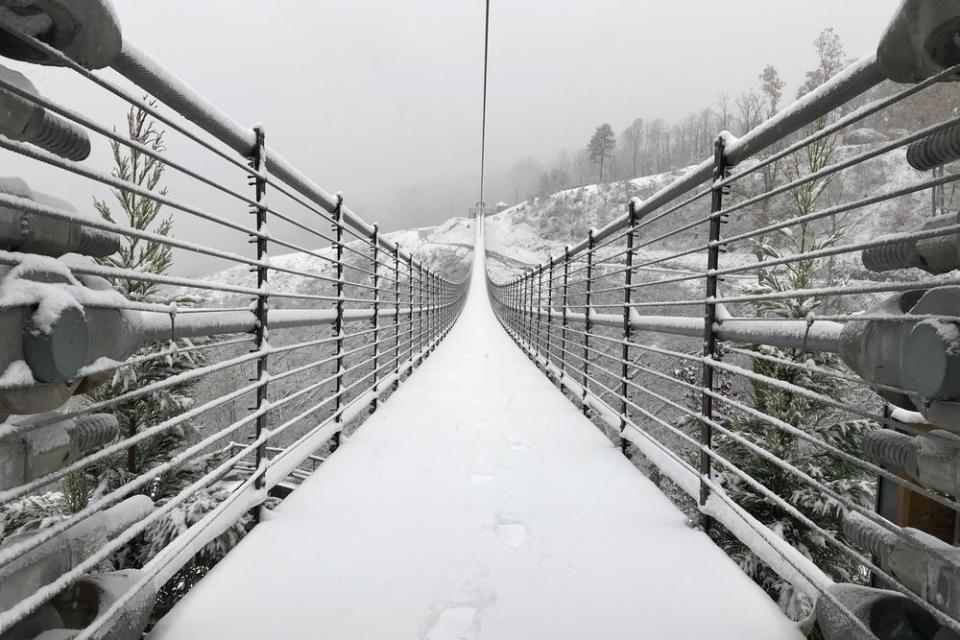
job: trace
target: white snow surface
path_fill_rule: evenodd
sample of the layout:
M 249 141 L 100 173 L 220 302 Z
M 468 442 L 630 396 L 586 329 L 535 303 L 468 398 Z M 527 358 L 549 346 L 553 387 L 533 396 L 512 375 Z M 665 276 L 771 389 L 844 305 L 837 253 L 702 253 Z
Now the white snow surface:
M 448 337 L 416 373 L 325 463 L 167 615 L 149 637 L 153 640 L 297 638 L 475 640 L 621 638 L 765 640 L 800 639 L 801 633 L 754 583 L 702 533 L 691 528 L 683 515 L 522 354 L 497 323 L 487 301 L 480 251 L 466 309 Z

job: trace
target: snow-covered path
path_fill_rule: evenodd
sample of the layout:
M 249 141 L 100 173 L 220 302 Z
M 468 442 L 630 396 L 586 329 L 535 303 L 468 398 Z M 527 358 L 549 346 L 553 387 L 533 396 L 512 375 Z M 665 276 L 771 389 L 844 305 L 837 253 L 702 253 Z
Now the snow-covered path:
M 688 527 L 684 517 L 519 351 L 496 321 L 487 301 L 482 263 L 476 262 L 471 293 L 462 317 L 431 358 L 315 474 L 258 527 L 170 613 L 151 635 L 152 640 L 268 639 L 393 640 L 525 640 L 650 639 L 773 640 L 802 637 L 773 604 L 706 536 Z

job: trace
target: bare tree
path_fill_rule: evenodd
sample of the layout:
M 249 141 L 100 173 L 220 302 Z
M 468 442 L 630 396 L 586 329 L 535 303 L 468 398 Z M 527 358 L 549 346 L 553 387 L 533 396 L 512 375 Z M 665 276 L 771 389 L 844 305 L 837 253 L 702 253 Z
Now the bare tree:
M 798 99 L 817 88 L 842 70 L 846 65 L 848 61 L 842 41 L 836 31 L 832 27 L 826 29 L 813 41 L 818 57 L 818 67 L 806 73 L 805 81 L 799 88 L 797 94 Z
M 745 134 L 760 124 L 763 120 L 762 113 L 762 100 L 756 90 L 751 90 L 740 95 L 736 100 L 736 105 L 739 112 L 740 130 L 741 134 Z
M 635 178 L 638 174 L 638 158 L 644 132 L 644 121 L 638 117 L 628 126 L 623 135 L 626 149 L 630 151 L 631 155 L 631 176 Z
M 724 92 L 719 96 L 717 104 L 719 110 L 715 115 L 717 126 L 721 131 L 725 131 L 729 129 L 729 121 L 731 110 L 730 97 L 728 93 Z

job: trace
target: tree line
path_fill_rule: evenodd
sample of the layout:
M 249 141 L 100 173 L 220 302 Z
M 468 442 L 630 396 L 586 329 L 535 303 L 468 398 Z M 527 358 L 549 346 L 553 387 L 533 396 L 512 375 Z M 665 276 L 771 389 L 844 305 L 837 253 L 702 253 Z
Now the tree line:
M 802 97 L 850 64 L 841 36 L 831 27 L 823 30 L 813 41 L 817 65 L 805 73 L 794 95 L 786 94 L 787 83 L 774 65 L 768 64 L 759 69 L 755 86 L 736 95 L 721 93 L 712 104 L 691 112 L 682 120 L 671 122 L 661 117 L 651 118 L 636 117 L 617 132 L 615 125 L 607 121 L 597 125 L 582 148 L 561 150 L 553 160 L 546 162 L 531 158 L 517 162 L 495 186 L 498 198 L 515 202 L 589 184 L 614 182 L 674 171 L 698 163 L 712 155 L 714 142 L 723 130 L 740 137 L 777 113 L 794 99 Z M 952 107 L 960 97 L 960 89 L 953 83 L 942 83 L 879 114 L 866 119 L 859 127 L 871 128 L 885 134 L 894 135 L 900 130 L 914 130 L 918 127 L 950 116 Z M 846 109 L 853 109 L 899 90 L 897 85 L 886 82 L 853 101 Z

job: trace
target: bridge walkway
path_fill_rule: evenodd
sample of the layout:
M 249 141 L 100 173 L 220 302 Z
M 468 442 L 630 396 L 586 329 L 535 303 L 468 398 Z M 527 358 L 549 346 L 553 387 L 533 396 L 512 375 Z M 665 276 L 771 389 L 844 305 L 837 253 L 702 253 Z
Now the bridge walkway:
M 169 613 L 151 635 L 151 640 L 229 639 L 434 640 L 698 639 L 769 640 L 802 638 L 795 625 L 703 534 L 690 527 L 682 514 L 577 410 L 515 346 L 497 322 L 487 300 L 482 259 L 477 256 L 469 301 L 455 328 L 424 365 L 353 436 Z

